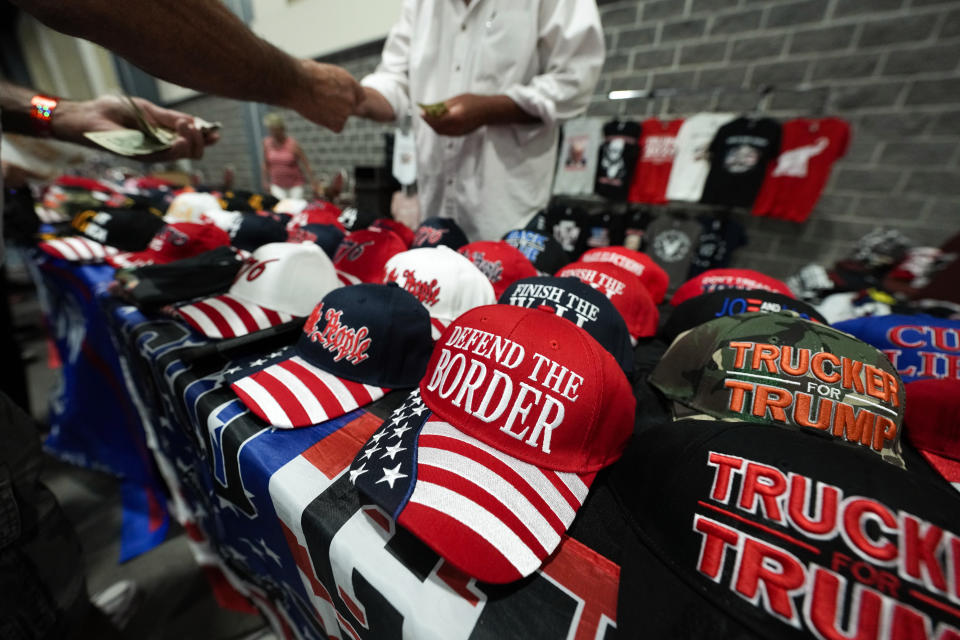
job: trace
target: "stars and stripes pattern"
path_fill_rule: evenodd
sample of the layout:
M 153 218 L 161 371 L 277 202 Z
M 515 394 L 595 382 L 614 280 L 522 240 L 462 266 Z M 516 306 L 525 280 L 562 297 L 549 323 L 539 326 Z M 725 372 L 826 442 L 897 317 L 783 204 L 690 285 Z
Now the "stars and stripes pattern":
M 439 339 L 442 333 L 453 320 L 440 319 L 431 316 L 431 339 L 435 342 Z
M 314 366 L 297 354 L 288 359 L 280 361 L 232 383 L 231 387 L 252 412 L 271 425 L 281 428 L 294 428 L 318 424 L 337 417 L 377 400 L 387 393 L 389 389 L 367 385 L 340 378 Z
M 351 274 L 341 270 L 337 269 L 336 272 L 337 277 L 344 286 L 363 283 L 361 279 Z
M 80 237 L 65 237 L 41 242 L 37 246 L 46 253 L 54 257 L 63 259 L 72 262 L 82 262 L 93 263 L 102 262 L 109 256 L 114 256 L 120 253 L 117 249 L 89 239 Z
M 207 337 L 218 339 L 233 338 L 281 324 L 292 319 L 293 315 L 283 312 L 273 310 L 238 298 L 229 294 L 223 294 L 178 307 L 175 312 L 193 328 Z
M 357 456 L 350 471 L 350 480 L 397 521 L 457 567 L 480 580 L 503 583 L 531 575 L 557 547 L 587 495 L 595 473 L 581 474 L 554 471 L 523 462 L 458 430 L 421 404 L 417 395 L 414 404 L 406 403 L 386 421 Z M 426 411 L 427 420 L 417 424 L 418 412 Z

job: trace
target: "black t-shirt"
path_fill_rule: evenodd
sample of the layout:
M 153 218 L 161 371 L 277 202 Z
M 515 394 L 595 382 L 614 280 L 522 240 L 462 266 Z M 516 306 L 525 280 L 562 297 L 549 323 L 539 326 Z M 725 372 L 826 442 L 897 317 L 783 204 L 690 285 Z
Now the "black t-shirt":
M 547 209 L 545 217 L 545 234 L 554 238 L 567 253 L 571 260 L 575 260 L 587 249 L 587 242 L 590 232 L 590 217 L 586 210 L 579 206 L 562 204 L 553 204 Z
M 697 250 L 694 255 L 688 275 L 691 278 L 710 269 L 727 267 L 730 263 L 733 252 L 738 248 L 747 244 L 748 240 L 746 232 L 742 224 L 732 218 L 718 217 L 705 215 L 698 218 L 703 228 Z
M 754 201 L 764 180 L 767 164 L 778 155 L 781 141 L 781 124 L 769 118 L 753 119 L 741 117 L 725 125 L 719 129 L 709 147 L 711 167 L 704 188 L 701 201 L 707 203 L 750 208 Z
M 669 277 L 669 291 L 675 291 L 687 278 L 691 263 L 698 248 L 702 227 L 696 220 L 668 215 L 662 215 L 648 225 L 645 236 L 647 241 L 644 251 L 660 266 L 666 271 Z
M 630 183 L 633 176 L 639 153 L 639 140 L 641 133 L 641 126 L 638 122 L 611 121 L 603 127 L 604 140 L 600 148 L 595 184 L 595 193 L 614 201 L 626 202 Z

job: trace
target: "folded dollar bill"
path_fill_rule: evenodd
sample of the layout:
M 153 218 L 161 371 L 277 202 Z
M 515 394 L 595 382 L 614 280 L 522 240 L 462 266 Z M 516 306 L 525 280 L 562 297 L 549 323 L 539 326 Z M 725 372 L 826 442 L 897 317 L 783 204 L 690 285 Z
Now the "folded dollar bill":
M 440 117 L 444 115 L 449 111 L 444 101 L 439 103 L 429 104 L 417 103 L 427 116 L 434 117 Z

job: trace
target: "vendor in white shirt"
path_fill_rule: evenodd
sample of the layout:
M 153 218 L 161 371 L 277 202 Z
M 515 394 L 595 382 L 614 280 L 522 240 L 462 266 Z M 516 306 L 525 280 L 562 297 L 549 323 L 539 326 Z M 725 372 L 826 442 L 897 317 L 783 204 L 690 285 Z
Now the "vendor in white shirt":
M 401 17 L 388 36 L 377 71 L 362 80 L 366 99 L 356 108 L 357 115 L 383 122 L 399 121 L 411 113 L 417 150 L 417 178 L 421 217 L 440 216 L 455 219 L 471 241 L 497 239 L 509 230 L 523 226 L 547 203 L 552 182 L 560 122 L 583 113 L 599 77 L 604 58 L 604 40 L 595 0 L 403 0 Z M 416 106 L 444 101 L 448 112 L 440 117 L 427 116 Z

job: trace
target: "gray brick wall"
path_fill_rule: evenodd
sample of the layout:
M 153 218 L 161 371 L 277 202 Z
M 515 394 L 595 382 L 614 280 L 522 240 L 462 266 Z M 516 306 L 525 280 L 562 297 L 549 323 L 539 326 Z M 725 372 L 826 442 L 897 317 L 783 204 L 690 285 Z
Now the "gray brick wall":
M 753 89 L 765 84 L 810 87 L 804 92 L 775 91 L 766 101 L 766 113 L 779 119 L 822 113 L 846 118 L 853 126 L 853 141 L 846 157 L 839 161 L 817 208 L 805 225 L 743 216 L 752 242 L 735 257 L 738 266 L 758 268 L 783 277 L 809 261 L 831 262 L 848 252 L 857 239 L 879 224 L 898 227 L 918 243 L 937 244 L 960 227 L 960 3 L 956 0 L 670 0 L 622 1 L 599 0 L 608 49 L 604 71 L 588 110 L 591 115 L 642 118 L 653 115 L 676 118 L 702 110 L 751 111 L 758 103 Z M 303 146 L 318 173 L 382 162 L 384 125 L 353 121 L 339 137 L 288 114 L 288 128 Z M 209 152 L 201 164 L 214 176 L 227 161 L 236 165 L 238 184 L 254 187 L 243 127 L 233 128 L 242 114 L 238 103 L 206 97 L 180 105 L 225 122 L 224 142 Z M 607 92 L 620 89 L 706 89 L 717 86 L 724 90 L 648 100 L 608 101 Z M 359 77 L 375 68 L 381 42 L 330 57 Z

